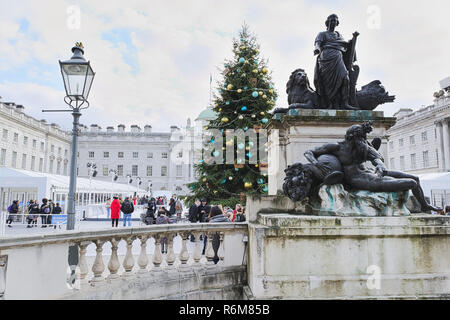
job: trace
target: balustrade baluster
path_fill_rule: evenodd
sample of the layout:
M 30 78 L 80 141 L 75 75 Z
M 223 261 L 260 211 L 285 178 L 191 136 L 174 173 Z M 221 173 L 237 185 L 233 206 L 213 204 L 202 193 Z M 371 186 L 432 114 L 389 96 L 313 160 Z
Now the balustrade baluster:
M 92 242 L 88 241 L 83 241 L 79 243 L 78 242 L 79 249 L 80 247 L 78 266 L 80 272 L 79 273 L 79 277 L 80 281 L 84 281 L 88 272 L 88 266 L 87 262 L 86 257 L 87 246 Z
M 147 266 L 149 261 L 147 254 L 146 247 L 147 249 L 147 244 L 148 236 L 144 235 L 138 236 L 141 242 L 141 249 L 140 254 L 138 260 L 138 264 L 140 268 L 138 272 L 139 273 L 145 273 L 149 270 L 147 270 Z
M 189 253 L 187 249 L 187 240 L 189 237 L 190 232 L 181 232 L 179 234 L 182 240 L 182 247 L 179 256 L 180 264 L 181 262 L 180 270 L 186 270 L 187 268 L 187 263 L 189 259 Z
M 224 243 L 224 232 L 220 232 L 219 235 L 219 240 L 220 240 L 218 252 L 219 261 L 218 264 L 223 264 L 224 262 L 224 256 L 225 252 Z
M 204 240 L 200 241 L 200 235 L 203 233 L 199 232 L 195 232 L 194 234 L 193 232 L 195 239 L 195 244 L 193 256 L 194 262 L 194 267 L 199 268 L 197 267 L 201 267 L 200 261 L 202 257 L 202 251 L 203 241 Z
M 114 279 L 120 277 L 117 273 L 120 267 L 120 261 L 119 261 L 117 253 L 118 249 L 118 245 L 121 239 L 120 238 L 118 239 L 114 238 L 110 240 L 112 253 L 108 264 L 108 268 L 111 274 L 107 277 L 110 279 Z
M 126 237 L 127 249 L 126 255 L 123 261 L 123 266 L 125 270 L 123 276 L 128 276 L 132 274 L 133 273 L 131 273 L 134 266 L 134 259 L 132 253 L 132 245 L 135 238 L 136 237 L 132 236 L 127 238 Z
M 152 270 L 154 272 L 160 272 L 161 270 L 162 257 L 161 248 L 161 242 L 162 238 L 160 234 L 154 234 L 153 237 L 155 241 L 155 247 L 153 257 L 153 261 L 152 261 L 154 266 Z
M 170 233 L 168 234 L 167 235 L 168 241 L 168 245 L 166 257 L 166 262 L 168 266 L 168 269 L 173 270 L 176 257 L 174 253 L 173 246 L 173 240 L 176 234 Z
M 206 255 L 207 262 L 207 266 L 214 266 L 214 260 L 213 262 L 214 256 L 214 252 L 212 244 L 212 242 L 215 232 L 208 232 L 207 235 L 207 245 L 205 253 Z
M 102 255 L 104 240 L 96 240 L 92 242 L 94 242 L 96 246 L 96 256 L 92 269 L 94 276 L 92 280 L 92 282 L 98 282 L 103 280 L 103 276 L 102 275 L 105 269 L 105 267 L 103 261 Z

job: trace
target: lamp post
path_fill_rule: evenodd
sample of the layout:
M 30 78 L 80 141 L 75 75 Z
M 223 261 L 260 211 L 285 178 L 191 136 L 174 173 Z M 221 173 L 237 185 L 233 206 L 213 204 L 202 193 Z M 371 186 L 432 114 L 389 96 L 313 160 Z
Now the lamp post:
M 112 202 L 113 196 L 113 186 L 114 180 L 115 182 L 118 178 L 118 176 L 116 170 L 111 169 L 109 170 L 109 174 L 110 174 L 112 178 L 111 183 L 111 196 L 110 198 Z
M 137 182 L 136 197 L 137 198 L 138 196 L 138 192 L 140 184 L 141 186 L 142 181 L 140 177 L 138 177 L 136 178 Z
M 63 78 L 66 95 L 63 100 L 72 110 L 41 110 L 44 112 L 72 112 L 73 118 L 72 141 L 72 150 L 70 170 L 70 178 L 67 208 L 67 230 L 73 230 L 75 226 L 75 205 L 76 177 L 78 145 L 78 133 L 79 119 L 81 115 L 80 111 L 89 107 L 89 103 L 87 100 L 95 74 L 92 69 L 89 62 L 84 57 L 84 48 L 81 42 L 77 42 L 72 49 L 73 56 L 69 60 L 63 61 L 59 61 L 61 72 Z M 69 247 L 69 253 L 68 262 L 71 267 L 77 266 L 78 260 L 78 248 L 76 244 Z M 73 268 L 72 277 L 76 269 Z

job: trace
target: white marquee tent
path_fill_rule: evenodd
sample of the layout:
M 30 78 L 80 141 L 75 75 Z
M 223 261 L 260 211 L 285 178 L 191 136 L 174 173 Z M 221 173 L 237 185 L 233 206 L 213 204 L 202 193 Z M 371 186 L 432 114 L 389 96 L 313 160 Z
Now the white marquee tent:
M 31 199 L 35 199 L 50 198 L 56 202 L 60 202 L 66 212 L 65 203 L 69 189 L 70 176 L 51 174 L 1 167 L 0 170 L 0 186 L 1 190 L 0 197 L 0 209 L 5 210 L 12 200 L 16 199 L 23 203 Z M 147 191 L 143 189 L 138 189 L 136 185 L 130 185 L 92 179 L 78 177 L 76 185 L 76 195 L 77 205 L 84 205 L 88 204 L 102 203 L 113 194 L 124 197 L 133 195 L 136 193 L 141 196 L 147 194 Z

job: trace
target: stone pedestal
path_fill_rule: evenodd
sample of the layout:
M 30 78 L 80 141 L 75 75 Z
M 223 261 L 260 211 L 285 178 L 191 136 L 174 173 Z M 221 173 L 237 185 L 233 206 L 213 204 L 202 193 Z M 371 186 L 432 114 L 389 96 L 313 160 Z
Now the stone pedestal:
M 307 208 L 306 213 L 311 213 L 322 216 L 405 216 L 411 214 L 406 206 L 409 195 L 409 191 L 395 192 L 373 192 L 362 190 L 350 192 L 345 190 L 342 184 L 329 185 L 323 185 L 319 190 L 318 195 L 318 199 L 312 201 L 311 206 Z
M 354 124 L 360 124 L 364 121 L 373 121 L 373 130 L 368 136 L 369 140 L 379 136 L 382 140 L 382 144 L 379 150 L 386 160 L 387 154 L 387 149 L 386 130 L 395 124 L 395 118 L 391 117 L 384 117 L 383 111 L 376 111 L 360 110 L 356 111 L 346 110 L 298 109 L 292 109 L 286 114 L 275 114 L 268 125 L 268 181 L 269 195 L 276 195 L 278 190 L 282 190 L 282 186 L 284 179 L 284 170 L 287 166 L 297 162 L 307 163 L 308 162 L 304 156 L 304 152 L 322 145 L 328 143 L 338 142 L 343 140 L 347 129 Z
M 260 200 L 247 199 L 252 210 L 249 215 L 249 230 L 248 285 L 246 296 L 256 299 L 421 299 L 425 298 L 450 299 L 450 257 L 447 253 L 450 245 L 450 217 L 430 215 L 416 215 L 396 217 L 332 217 L 285 214 L 286 209 L 279 208 L 277 213 L 260 213 L 253 211 L 259 207 Z M 266 203 L 275 203 L 272 196 Z

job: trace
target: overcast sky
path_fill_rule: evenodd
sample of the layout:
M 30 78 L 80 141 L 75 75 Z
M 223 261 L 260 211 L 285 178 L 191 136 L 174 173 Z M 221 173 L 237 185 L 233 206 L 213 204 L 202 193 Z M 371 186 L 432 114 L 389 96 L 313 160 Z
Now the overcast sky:
M 336 28 L 348 40 L 356 29 L 360 34 L 357 45 L 357 63 L 361 68 L 358 87 L 378 78 L 389 92 L 396 95 L 396 101 L 377 108 L 389 116 L 402 107 L 416 109 L 433 103 L 433 92 L 440 90 L 438 81 L 450 75 L 450 28 L 448 22 L 450 1 L 376 1 L 343 1 L 259 0 L 255 1 L 215 0 L 163 0 L 90 1 L 64 0 L 0 0 L 0 94 L 3 102 L 10 101 L 25 105 L 26 112 L 39 119 L 45 118 L 69 129 L 72 120 L 70 114 L 42 114 L 41 109 L 64 108 L 64 91 L 58 61 L 71 58 L 71 48 L 77 40 L 85 45 L 85 57 L 90 60 L 96 74 L 89 99 L 91 107 L 82 113 L 81 122 L 86 125 L 94 123 L 103 126 L 123 124 L 152 125 L 155 131 L 169 131 L 170 125 L 184 126 L 188 117 L 193 120 L 209 103 L 209 74 L 217 81 L 225 59 L 232 57 L 232 41 L 245 20 L 261 45 L 261 56 L 267 59 L 279 97 L 276 107 L 287 107 L 285 86 L 292 70 L 301 67 L 306 70 L 312 83 L 315 58 L 313 54 L 314 40 L 318 32 L 325 29 L 324 21 L 329 14 L 337 13 L 341 24 Z

